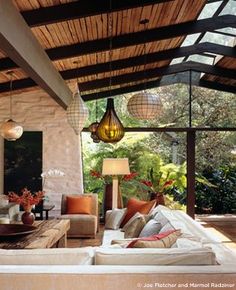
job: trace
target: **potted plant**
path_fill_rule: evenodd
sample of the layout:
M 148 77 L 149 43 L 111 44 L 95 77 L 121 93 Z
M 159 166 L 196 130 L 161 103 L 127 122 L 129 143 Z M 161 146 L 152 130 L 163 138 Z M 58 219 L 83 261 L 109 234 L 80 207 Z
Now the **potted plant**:
M 23 213 L 21 218 L 23 223 L 26 224 L 33 224 L 35 217 L 33 213 L 31 211 L 33 206 L 37 205 L 38 204 L 42 201 L 44 197 L 44 193 L 43 191 L 39 191 L 33 194 L 26 188 L 24 188 L 19 195 L 14 192 L 9 192 L 8 197 L 8 198 L 10 202 L 14 202 L 22 206 L 24 210 L 24 213 Z

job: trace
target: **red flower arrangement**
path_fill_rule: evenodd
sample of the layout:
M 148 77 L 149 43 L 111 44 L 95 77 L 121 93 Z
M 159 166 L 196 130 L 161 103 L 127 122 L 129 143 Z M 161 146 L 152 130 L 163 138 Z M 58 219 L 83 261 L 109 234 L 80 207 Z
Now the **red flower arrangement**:
M 33 194 L 26 188 L 24 188 L 21 195 L 19 195 L 13 192 L 9 192 L 8 197 L 8 198 L 10 202 L 14 202 L 21 205 L 24 209 L 26 211 L 31 211 L 33 205 L 37 205 L 44 197 L 44 193 L 43 191 L 39 191 Z
M 121 177 L 120 182 L 125 181 L 123 182 L 128 182 L 134 179 L 134 178 L 139 174 L 135 172 L 131 172 L 130 174 L 125 175 Z M 90 170 L 90 175 L 95 178 L 104 180 L 105 183 L 108 183 L 106 179 L 105 180 L 106 176 L 104 176 L 99 172 L 94 170 Z M 109 181 L 111 181 L 110 178 Z
M 159 180 L 156 185 L 152 183 L 152 182 L 148 180 L 144 180 L 140 181 L 142 184 L 149 188 L 150 191 L 153 192 L 163 193 L 167 188 L 173 185 L 175 181 L 174 179 L 169 179 L 171 180 L 165 181 L 162 185 L 162 180 Z

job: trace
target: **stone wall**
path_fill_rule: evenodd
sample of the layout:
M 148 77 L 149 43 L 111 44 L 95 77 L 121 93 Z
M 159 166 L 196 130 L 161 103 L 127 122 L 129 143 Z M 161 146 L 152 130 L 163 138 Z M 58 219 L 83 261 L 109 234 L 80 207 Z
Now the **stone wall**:
M 13 95 L 13 119 L 24 127 L 24 131 L 43 131 L 43 172 L 53 168 L 57 168 L 65 173 L 65 176 L 60 178 L 56 177 L 46 178 L 45 182 L 44 189 L 51 203 L 55 204 L 54 214 L 59 213 L 61 196 L 64 193 L 83 193 L 83 187 L 80 137 L 76 135 L 73 130 L 68 124 L 66 118 L 66 111 L 62 108 L 42 90 L 38 90 L 37 92 L 27 92 L 16 95 Z M 0 123 L 8 119 L 9 119 L 9 96 L 0 98 Z M 0 164 L 0 187 L 3 176 L 2 164 Z M 3 149 L 1 141 L 0 148 L 1 155 L 0 159 L 0 163 L 2 163 Z

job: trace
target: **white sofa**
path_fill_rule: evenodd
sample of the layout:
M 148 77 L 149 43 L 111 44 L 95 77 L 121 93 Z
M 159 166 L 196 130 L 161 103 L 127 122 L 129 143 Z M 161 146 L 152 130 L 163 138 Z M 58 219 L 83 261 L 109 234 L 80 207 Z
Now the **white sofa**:
M 168 289 L 177 289 L 191 288 L 204 289 L 208 288 L 221 289 L 236 289 L 236 254 L 221 244 L 219 240 L 211 235 L 200 225 L 185 214 L 179 211 L 171 211 L 160 207 L 161 211 L 174 227 L 180 228 L 183 233 L 182 243 L 170 249 L 125 249 L 109 247 L 112 239 L 123 239 L 123 231 L 106 230 L 104 234 L 103 246 L 94 248 L 90 247 L 73 249 L 13 250 L 0 250 L 0 290 L 26 290 L 37 289 L 51 290 L 55 289 L 72 290 L 76 289 L 83 290 L 93 289 L 98 290 L 123 289 L 130 290 L 143 288 Z M 196 245 L 186 243 L 185 237 L 195 236 Z

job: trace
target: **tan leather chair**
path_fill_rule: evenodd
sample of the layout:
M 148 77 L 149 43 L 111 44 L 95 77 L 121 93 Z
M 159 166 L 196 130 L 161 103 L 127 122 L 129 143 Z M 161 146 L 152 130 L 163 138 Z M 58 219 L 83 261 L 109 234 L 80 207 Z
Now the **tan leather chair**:
M 97 194 L 86 194 L 86 196 L 91 196 L 92 198 L 92 206 L 91 210 L 92 214 L 91 215 L 85 214 L 68 214 L 66 213 L 67 207 L 66 201 L 67 201 L 66 197 L 69 196 L 76 196 L 79 194 L 73 194 L 71 195 L 62 195 L 61 206 L 61 219 L 69 219 L 70 221 L 70 229 L 67 234 L 68 234 L 68 237 L 90 237 L 94 238 L 99 228 L 99 219 L 98 202 L 98 198 Z

